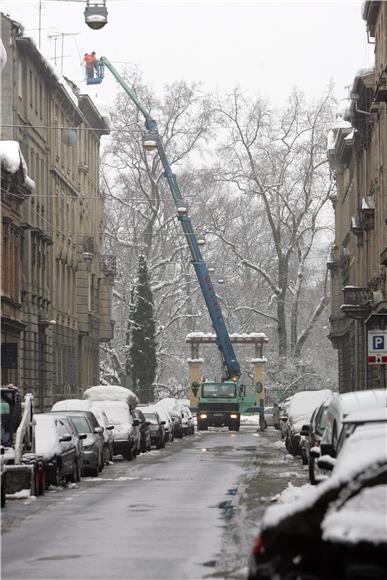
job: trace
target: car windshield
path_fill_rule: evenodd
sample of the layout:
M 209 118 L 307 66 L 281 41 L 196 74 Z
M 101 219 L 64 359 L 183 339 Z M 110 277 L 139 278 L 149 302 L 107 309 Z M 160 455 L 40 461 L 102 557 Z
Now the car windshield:
M 152 424 L 158 424 L 157 416 L 153 413 L 144 413 L 145 419 L 151 423 Z
M 78 432 L 81 433 L 92 433 L 92 430 L 90 425 L 86 418 L 80 415 L 71 415 L 71 418 L 76 427 Z
M 235 397 L 235 393 L 236 389 L 235 384 L 203 384 L 202 389 L 202 396 L 206 398 L 230 398 Z

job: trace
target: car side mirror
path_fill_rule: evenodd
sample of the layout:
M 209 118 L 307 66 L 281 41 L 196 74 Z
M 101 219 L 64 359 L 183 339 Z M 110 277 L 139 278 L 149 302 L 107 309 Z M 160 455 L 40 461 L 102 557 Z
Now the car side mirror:
M 310 449 L 310 456 L 314 458 L 314 459 L 318 459 L 321 455 L 321 451 L 320 448 L 315 446 Z
M 145 421 L 144 423 L 144 427 L 145 425 L 146 427 L 151 425 L 151 422 L 147 421 Z
M 133 426 L 138 426 L 140 423 L 141 422 L 137 419 L 134 419 L 133 422 Z
M 164 425 L 167 423 L 165 421 L 161 421 L 160 424 L 160 425 Z
M 65 435 L 59 438 L 59 442 L 70 442 L 72 440 L 72 436 L 69 434 L 70 435 Z
M 321 469 L 327 471 L 332 471 L 335 465 L 337 460 L 333 457 L 329 455 L 323 455 L 317 460 L 317 464 L 320 470 Z
M 300 432 L 300 435 L 305 436 L 309 436 L 310 432 L 310 425 L 306 425 L 308 424 L 304 425 L 303 425 Z
M 102 434 L 104 432 L 104 428 L 102 427 L 97 427 L 94 429 L 94 433 L 97 434 Z
M 104 428 L 107 430 L 112 430 L 114 429 L 114 425 L 109 425 Z
M 81 433 L 82 434 L 79 434 L 78 438 L 80 439 L 78 440 L 83 440 L 87 438 L 87 434 L 85 433 Z

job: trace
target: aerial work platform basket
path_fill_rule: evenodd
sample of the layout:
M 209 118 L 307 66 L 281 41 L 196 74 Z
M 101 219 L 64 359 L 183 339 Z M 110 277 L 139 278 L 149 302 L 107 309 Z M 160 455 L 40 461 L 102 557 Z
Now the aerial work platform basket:
M 104 63 L 97 59 L 93 68 L 84 66 L 84 72 L 85 78 L 87 85 L 92 85 L 101 84 L 104 77 Z

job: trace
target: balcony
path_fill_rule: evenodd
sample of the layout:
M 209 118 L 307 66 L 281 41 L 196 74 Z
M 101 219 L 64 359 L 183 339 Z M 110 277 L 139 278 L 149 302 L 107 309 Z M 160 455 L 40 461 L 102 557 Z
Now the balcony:
M 340 310 L 349 318 L 360 320 L 364 320 L 368 317 L 372 310 L 371 303 L 371 296 L 368 287 L 363 287 L 347 286 L 343 288 L 344 298 L 344 304 L 341 305 Z

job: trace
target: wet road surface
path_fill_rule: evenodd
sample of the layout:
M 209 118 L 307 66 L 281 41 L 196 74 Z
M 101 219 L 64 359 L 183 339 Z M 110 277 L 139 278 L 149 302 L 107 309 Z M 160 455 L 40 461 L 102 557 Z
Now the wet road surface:
M 300 461 L 288 456 L 278 432 L 271 428 L 263 433 L 256 433 L 254 427 L 244 427 L 237 433 L 219 430 L 203 432 L 168 445 L 166 449 L 143 455 L 131 462 L 116 460 L 113 465 L 107 466 L 98 478 L 84 478 L 77 488 L 54 490 L 35 500 L 9 501 L 2 513 L 2 580 L 89 580 L 121 580 L 228 578 L 245 579 L 247 558 L 263 511 L 288 484 L 301 485 L 307 481 L 307 474 Z

